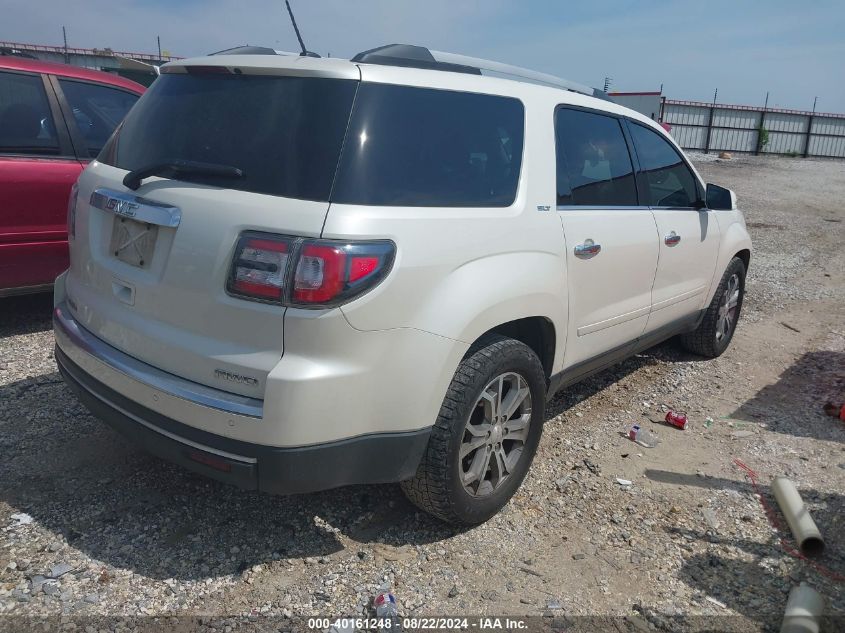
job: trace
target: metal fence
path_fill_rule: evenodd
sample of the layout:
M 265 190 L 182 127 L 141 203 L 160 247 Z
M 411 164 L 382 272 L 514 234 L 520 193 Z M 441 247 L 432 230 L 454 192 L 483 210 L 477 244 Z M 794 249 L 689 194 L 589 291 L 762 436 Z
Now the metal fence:
M 663 97 L 661 106 L 660 121 L 671 126 L 671 133 L 682 148 L 706 152 L 717 151 L 742 152 L 804 156 L 845 158 L 845 115 L 818 113 L 803 111 L 673 100 Z

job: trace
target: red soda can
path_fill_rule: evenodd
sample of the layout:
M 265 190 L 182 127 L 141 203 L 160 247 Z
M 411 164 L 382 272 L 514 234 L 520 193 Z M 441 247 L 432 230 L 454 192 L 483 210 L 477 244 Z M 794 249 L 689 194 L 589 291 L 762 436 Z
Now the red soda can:
M 665 421 L 670 425 L 680 429 L 685 430 L 687 426 L 688 422 L 687 416 L 682 412 L 676 412 L 671 410 L 666 413 Z

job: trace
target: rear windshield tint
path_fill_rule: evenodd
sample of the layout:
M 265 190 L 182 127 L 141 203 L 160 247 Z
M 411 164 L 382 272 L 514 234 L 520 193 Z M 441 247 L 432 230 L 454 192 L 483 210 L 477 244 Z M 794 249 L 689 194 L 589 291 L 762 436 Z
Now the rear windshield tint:
M 369 205 L 467 207 L 507 207 L 514 202 L 520 170 L 523 144 L 524 114 L 522 103 L 518 99 L 489 95 L 362 82 L 359 89 L 332 197 L 332 202 Z
M 182 174 L 181 179 L 229 188 L 301 199 L 328 201 L 357 85 L 355 80 L 225 74 L 166 74 L 159 77 L 131 111 L 118 132 L 100 153 L 99 161 L 124 169 L 132 170 L 173 159 L 228 165 L 242 169 L 244 178 L 236 180 Z

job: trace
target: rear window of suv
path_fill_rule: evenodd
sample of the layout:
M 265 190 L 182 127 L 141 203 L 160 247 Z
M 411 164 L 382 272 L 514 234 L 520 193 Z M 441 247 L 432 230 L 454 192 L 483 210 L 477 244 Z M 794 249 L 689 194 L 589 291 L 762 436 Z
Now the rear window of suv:
M 333 79 L 204 73 L 198 74 L 163 74 L 144 95 L 100 155 L 99 161 L 129 170 L 176 159 L 233 166 L 244 171 L 240 180 L 182 174 L 178 178 L 221 187 L 294 198 L 366 205 L 462 207 L 508 207 L 515 199 L 523 152 L 524 110 L 521 101 L 508 97 Z
M 350 80 L 237 74 L 162 74 L 130 112 L 121 128 L 100 154 L 99 160 L 126 170 L 132 170 L 173 159 L 235 166 L 243 171 L 243 178 L 235 180 L 196 175 L 182 175 L 179 179 L 241 190 L 301 199 L 327 201 L 329 196 L 358 81 Z

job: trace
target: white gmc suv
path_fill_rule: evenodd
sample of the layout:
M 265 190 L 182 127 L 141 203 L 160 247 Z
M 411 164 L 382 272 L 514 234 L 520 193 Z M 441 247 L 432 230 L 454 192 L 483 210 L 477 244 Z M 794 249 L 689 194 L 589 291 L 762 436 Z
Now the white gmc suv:
M 271 493 L 300 493 L 351 484 L 399 482 L 416 505 L 446 521 L 475 525 L 494 515 L 516 491 L 529 469 L 543 429 L 545 400 L 555 391 L 676 334 L 698 354 L 715 358 L 729 346 L 740 311 L 752 244 L 731 191 L 703 183 L 674 141 L 653 121 L 607 100 L 603 93 L 543 74 L 412 46 L 390 45 L 344 60 L 275 54 L 272 50 L 247 49 L 169 63 L 80 179 L 69 204 L 70 268 L 55 282 L 56 361 L 66 381 L 95 414 L 150 452 L 217 479 Z

